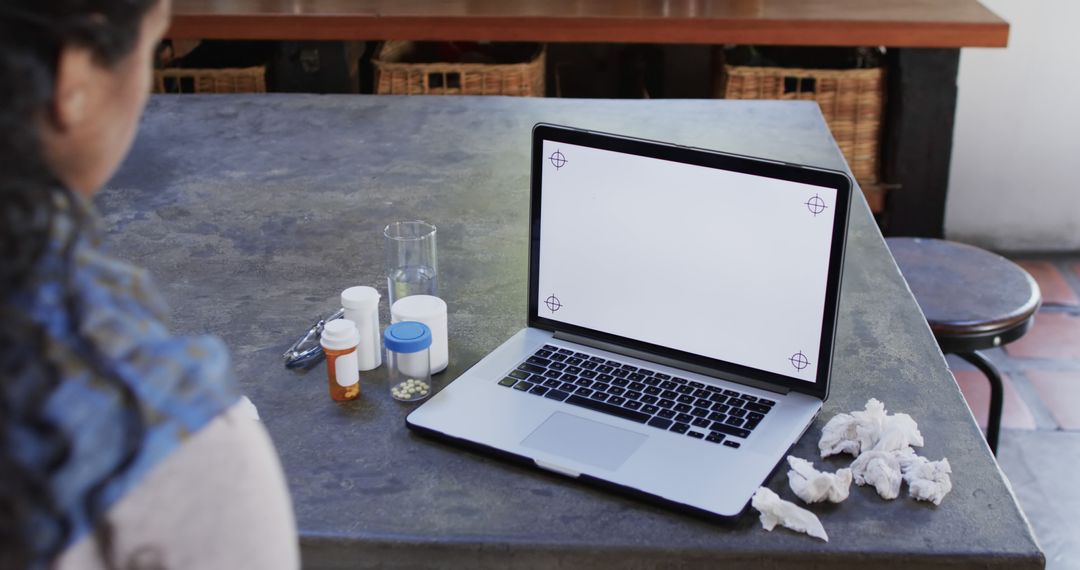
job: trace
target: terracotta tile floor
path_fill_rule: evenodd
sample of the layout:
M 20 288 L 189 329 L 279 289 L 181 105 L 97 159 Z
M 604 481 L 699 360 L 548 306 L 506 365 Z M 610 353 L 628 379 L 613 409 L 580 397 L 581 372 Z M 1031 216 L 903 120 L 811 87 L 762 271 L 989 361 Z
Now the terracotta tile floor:
M 1075 535 L 1080 526 L 1080 487 L 1074 483 L 1076 470 L 1080 468 L 1080 390 L 1080 252 L 1072 255 L 1045 255 L 1013 259 L 1035 277 L 1043 294 L 1043 302 L 1032 328 L 1023 338 L 1004 347 L 985 352 L 1004 375 L 1005 397 L 998 461 L 1013 486 L 1021 506 L 1029 518 L 1047 558 L 1047 569 L 1080 568 L 1080 544 Z M 957 357 L 949 356 L 948 360 L 963 394 L 980 425 L 985 425 L 989 396 L 988 383 L 979 371 Z
M 1064 312 L 1051 312 L 1042 309 L 1037 315 L 1032 329 L 1022 338 L 1006 346 L 1005 350 L 1011 357 L 1067 360 L 1080 363 L 1080 314 L 1071 314 Z
M 1069 257 L 1064 256 L 1014 260 L 1032 274 L 1044 295 L 1044 300 L 1031 329 L 1025 336 L 1001 349 L 988 350 L 984 352 L 998 367 L 1004 376 L 1005 397 L 1002 424 L 1005 429 L 1080 430 L 1080 301 L 1080 254 Z M 989 399 L 989 386 L 984 376 L 969 364 L 951 355 L 948 360 L 963 394 L 980 425 L 985 426 Z
M 1017 263 L 1031 274 L 1039 284 L 1044 304 L 1049 304 L 1076 306 L 1080 305 L 1080 297 L 1070 286 L 1064 275 L 1060 272 L 1053 262 L 1042 260 L 1017 260 Z
M 1033 385 L 1042 403 L 1046 405 L 1051 415 L 1060 428 L 1066 430 L 1080 430 L 1080 371 L 1029 370 L 1025 374 Z
M 985 428 L 987 424 L 990 396 L 989 382 L 983 374 L 977 370 L 953 370 L 954 376 L 979 425 Z M 1031 430 L 1036 429 L 1036 422 L 1031 412 L 1018 393 L 1009 375 L 1003 374 L 1004 397 L 1002 419 L 1002 428 Z

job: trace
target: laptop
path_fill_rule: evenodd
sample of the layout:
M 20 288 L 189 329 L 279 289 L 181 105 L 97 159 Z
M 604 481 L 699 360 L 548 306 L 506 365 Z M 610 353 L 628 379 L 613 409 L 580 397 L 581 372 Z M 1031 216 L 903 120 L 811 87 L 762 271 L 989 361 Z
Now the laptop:
M 531 466 L 696 513 L 716 517 L 736 517 L 817 414 L 828 394 L 852 182 L 843 172 L 538 123 L 532 131 L 530 238 L 527 326 L 407 416 L 407 427 L 420 433 L 526 463 Z

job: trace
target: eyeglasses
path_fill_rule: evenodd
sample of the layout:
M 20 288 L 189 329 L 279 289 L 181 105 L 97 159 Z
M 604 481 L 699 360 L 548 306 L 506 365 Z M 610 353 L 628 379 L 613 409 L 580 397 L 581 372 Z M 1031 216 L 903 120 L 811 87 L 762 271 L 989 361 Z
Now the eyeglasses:
M 321 336 L 326 322 L 341 318 L 344 314 L 344 309 L 340 309 L 327 317 L 319 320 L 282 355 L 286 368 L 307 370 L 322 360 L 324 356 L 320 342 Z

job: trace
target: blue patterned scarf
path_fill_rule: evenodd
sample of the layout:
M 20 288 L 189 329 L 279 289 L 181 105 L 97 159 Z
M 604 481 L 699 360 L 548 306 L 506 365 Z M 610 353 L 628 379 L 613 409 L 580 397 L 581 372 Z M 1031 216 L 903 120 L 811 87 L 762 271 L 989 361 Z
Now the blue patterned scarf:
M 45 329 L 45 354 L 33 356 L 53 362 L 61 382 L 50 392 L 42 411 L 61 428 L 70 444 L 70 456 L 58 471 L 44 479 L 61 515 L 37 511 L 25 522 L 40 552 L 61 538 L 66 517 L 71 531 L 61 545 L 70 546 L 92 530 L 82 503 L 91 487 L 103 480 L 122 459 L 125 428 L 131 416 L 116 388 L 97 372 L 103 368 L 134 391 L 146 432 L 137 455 L 129 468 L 109 483 L 102 492 L 100 503 L 107 509 L 120 500 L 187 439 L 238 400 L 226 347 L 215 337 L 179 337 L 170 335 L 163 322 L 166 309 L 146 272 L 105 255 L 83 235 L 76 239 L 70 276 L 82 310 L 77 335 L 72 329 L 64 298 L 62 244 L 73 229 L 70 220 L 62 220 L 54 229 L 52 242 L 40 262 L 41 274 L 47 277 L 34 291 L 24 292 L 17 301 L 32 321 Z M 35 430 L 5 416 L 14 453 L 29 472 L 45 474 L 51 451 Z M 38 379 L 14 377 L 9 388 L 16 395 Z M 101 367 L 87 361 L 87 353 L 94 354 Z M 39 567 L 49 561 L 38 559 Z

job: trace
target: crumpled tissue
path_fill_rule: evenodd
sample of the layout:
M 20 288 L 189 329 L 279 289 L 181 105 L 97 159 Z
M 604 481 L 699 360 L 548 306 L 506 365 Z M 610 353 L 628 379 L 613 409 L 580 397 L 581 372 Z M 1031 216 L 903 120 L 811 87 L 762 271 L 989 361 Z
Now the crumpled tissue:
M 866 403 L 864 411 L 855 411 L 851 413 L 855 421 L 855 429 L 861 452 L 871 450 L 877 442 L 887 415 L 883 403 L 876 399 L 872 398 Z
M 870 450 L 862 453 L 852 463 L 851 468 L 855 483 L 861 486 L 870 484 L 883 499 L 891 500 L 896 498 L 899 494 L 900 484 L 902 480 L 902 474 L 897 452 Z
M 944 497 L 952 488 L 950 475 L 951 468 L 947 459 L 932 462 L 922 457 L 915 457 L 913 460 L 902 466 L 903 478 L 908 484 L 910 496 L 918 500 L 930 501 L 939 506 Z
M 795 531 L 805 533 L 813 537 L 819 538 L 827 542 L 828 537 L 818 518 L 813 513 L 790 502 L 780 499 L 778 495 L 766 487 L 761 487 L 755 493 L 751 502 L 752 506 L 761 513 L 760 520 L 764 529 L 770 531 L 778 524 Z
M 920 447 L 925 444 L 916 422 L 907 414 L 900 413 L 888 415 L 882 403 L 876 399 L 870 398 L 863 411 L 856 411 L 849 414 L 838 414 L 828 421 L 822 431 L 819 447 L 822 457 L 843 453 L 848 453 L 856 457 L 868 450 L 892 451 L 901 450 L 910 446 Z
M 840 413 L 831 418 L 822 429 L 822 435 L 819 441 L 819 447 L 822 458 L 837 454 L 846 453 L 857 457 L 860 452 L 860 444 L 857 438 L 855 420 L 852 415 L 845 413 Z
M 872 449 L 883 451 L 900 451 L 914 447 L 920 447 L 924 446 L 924 440 L 916 422 L 910 415 L 903 413 L 896 413 L 885 417 Z
M 845 452 L 855 457 L 850 467 L 831 473 L 817 471 L 811 462 L 788 455 L 789 470 L 788 477 L 790 488 L 802 500 L 810 504 L 827 500 L 837 503 L 848 498 L 851 482 L 872 486 L 883 499 L 891 500 L 899 497 L 901 482 L 907 482 L 910 496 L 917 500 L 929 501 L 938 506 L 951 489 L 951 468 L 947 459 L 931 461 L 917 455 L 912 447 L 923 447 L 924 440 L 916 422 L 910 415 L 902 413 L 888 414 L 883 403 L 871 397 L 864 410 L 837 414 L 823 426 L 819 447 L 822 458 Z M 767 488 L 761 486 L 752 498 L 751 505 L 759 511 L 762 527 L 771 531 L 777 524 L 828 541 L 827 534 L 815 514 L 783 499 Z
M 791 468 L 788 472 L 789 485 L 794 493 L 802 500 L 807 503 L 814 503 L 826 500 L 835 503 L 841 502 L 848 497 L 853 475 L 852 470 L 847 468 L 841 469 L 834 473 L 827 473 L 816 470 L 810 462 L 794 456 L 788 455 L 787 460 Z

